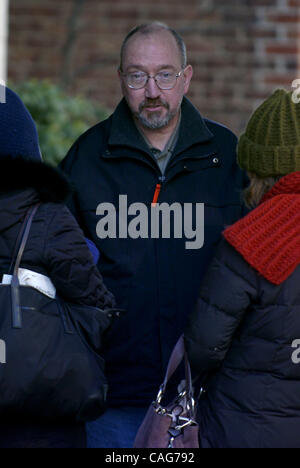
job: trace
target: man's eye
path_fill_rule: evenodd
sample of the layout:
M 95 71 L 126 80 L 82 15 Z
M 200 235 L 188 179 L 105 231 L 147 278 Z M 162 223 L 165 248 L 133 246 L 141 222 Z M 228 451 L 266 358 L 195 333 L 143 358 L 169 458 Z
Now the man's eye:
M 136 80 L 140 80 L 144 79 L 145 74 L 144 73 L 140 73 L 136 72 L 137 73 L 133 73 L 129 75 L 131 79 Z
M 159 79 L 168 80 L 173 78 L 174 74 L 174 73 L 166 71 L 167 72 L 161 72 L 157 74 L 159 75 L 157 75 Z

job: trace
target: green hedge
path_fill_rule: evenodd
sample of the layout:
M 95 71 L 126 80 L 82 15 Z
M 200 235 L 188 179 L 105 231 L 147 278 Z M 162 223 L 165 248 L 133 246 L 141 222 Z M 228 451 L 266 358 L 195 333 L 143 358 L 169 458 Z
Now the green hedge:
M 109 111 L 93 103 L 82 97 L 71 97 L 64 92 L 61 88 L 47 81 L 41 81 L 33 80 L 24 83 L 10 86 L 21 98 L 29 110 L 37 125 L 41 150 L 44 161 L 56 166 L 64 157 L 71 146 L 78 137 L 91 126 L 104 119 L 109 115 Z

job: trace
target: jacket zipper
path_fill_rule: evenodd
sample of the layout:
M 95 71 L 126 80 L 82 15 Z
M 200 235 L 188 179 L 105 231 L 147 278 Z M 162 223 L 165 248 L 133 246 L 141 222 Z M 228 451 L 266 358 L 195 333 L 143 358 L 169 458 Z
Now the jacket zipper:
M 155 189 L 153 198 L 152 203 L 152 207 L 155 207 L 158 201 L 159 196 L 162 186 L 163 182 L 164 182 L 166 177 L 163 175 L 159 177 L 159 183 L 157 183 Z
M 156 186 L 153 199 L 152 201 L 152 205 L 153 207 L 156 206 L 158 199 L 161 188 L 161 184 L 156 184 Z

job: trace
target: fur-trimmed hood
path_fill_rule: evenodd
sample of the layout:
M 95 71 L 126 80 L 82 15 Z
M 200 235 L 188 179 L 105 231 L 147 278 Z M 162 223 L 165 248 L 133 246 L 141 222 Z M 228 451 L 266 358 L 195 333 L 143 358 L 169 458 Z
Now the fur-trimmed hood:
M 14 191 L 33 189 L 37 192 L 38 197 L 41 202 L 45 202 L 64 203 L 71 193 L 71 186 L 65 175 L 57 169 L 41 162 L 19 158 L 12 158 L 8 157 L 0 159 L 0 195 L 9 194 Z
M 17 158 L 0 158 L 0 232 L 7 229 L 19 221 L 23 217 L 25 212 L 33 205 L 39 202 L 46 203 L 64 203 L 72 192 L 71 186 L 66 177 L 56 169 L 41 162 L 34 161 Z

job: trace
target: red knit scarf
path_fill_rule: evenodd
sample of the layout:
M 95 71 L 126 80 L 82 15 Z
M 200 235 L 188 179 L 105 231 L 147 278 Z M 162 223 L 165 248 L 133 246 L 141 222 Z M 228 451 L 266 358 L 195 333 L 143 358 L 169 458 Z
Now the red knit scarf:
M 224 231 L 223 235 L 226 239 L 244 258 L 248 263 L 270 282 L 278 285 L 288 278 L 300 263 L 300 170 L 284 177 L 267 193 L 258 207 L 245 217 Z

